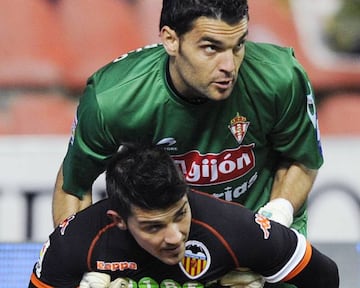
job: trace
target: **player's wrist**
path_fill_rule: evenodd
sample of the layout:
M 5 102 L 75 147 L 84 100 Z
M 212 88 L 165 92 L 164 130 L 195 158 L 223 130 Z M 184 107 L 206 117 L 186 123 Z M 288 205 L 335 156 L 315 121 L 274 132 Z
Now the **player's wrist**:
M 287 199 L 283 198 L 275 198 L 259 209 L 258 213 L 268 218 L 269 219 L 279 223 L 287 227 L 290 227 L 293 221 L 293 217 L 294 209 L 291 203 Z

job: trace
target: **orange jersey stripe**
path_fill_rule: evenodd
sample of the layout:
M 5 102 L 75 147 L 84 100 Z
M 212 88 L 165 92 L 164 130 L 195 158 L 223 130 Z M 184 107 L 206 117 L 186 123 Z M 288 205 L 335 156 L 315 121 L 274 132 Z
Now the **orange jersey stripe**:
M 38 279 L 34 273 L 32 273 L 31 278 L 30 280 L 33 285 L 38 288 L 52 288 L 55 286 L 51 286 L 44 283 Z
M 308 264 L 311 258 L 312 254 L 312 248 L 309 242 L 310 241 L 307 241 L 306 246 L 306 250 L 304 256 L 300 262 L 298 264 L 283 280 L 283 281 L 287 281 L 293 278 L 299 274 Z

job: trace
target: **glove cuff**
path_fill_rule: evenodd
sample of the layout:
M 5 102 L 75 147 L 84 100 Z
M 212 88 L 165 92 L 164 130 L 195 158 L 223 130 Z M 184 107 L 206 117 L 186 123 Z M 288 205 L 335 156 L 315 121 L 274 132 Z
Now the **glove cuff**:
M 294 209 L 292 205 L 289 201 L 284 198 L 276 198 L 267 203 L 267 204 L 258 210 L 259 214 L 263 215 L 269 219 L 279 223 L 287 227 L 290 227 L 293 221 L 293 217 Z

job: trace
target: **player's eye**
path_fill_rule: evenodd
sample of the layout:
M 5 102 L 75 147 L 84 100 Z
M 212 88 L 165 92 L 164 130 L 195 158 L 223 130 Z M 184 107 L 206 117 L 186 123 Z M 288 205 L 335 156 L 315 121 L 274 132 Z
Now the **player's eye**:
M 176 216 L 175 219 L 176 223 L 177 222 L 181 221 L 187 214 L 188 212 L 187 208 L 182 209 Z
M 239 43 L 237 45 L 234 49 L 234 52 L 237 53 L 241 52 L 241 51 L 244 47 L 245 43 L 245 39 L 244 41 L 242 41 Z
M 207 54 L 211 54 L 216 52 L 217 51 L 217 47 L 214 45 L 206 45 L 205 47 L 204 45 L 204 50 Z
M 153 234 L 159 231 L 163 228 L 163 225 L 159 224 L 155 224 L 153 225 L 149 225 L 144 227 L 142 230 L 147 233 L 152 234 Z

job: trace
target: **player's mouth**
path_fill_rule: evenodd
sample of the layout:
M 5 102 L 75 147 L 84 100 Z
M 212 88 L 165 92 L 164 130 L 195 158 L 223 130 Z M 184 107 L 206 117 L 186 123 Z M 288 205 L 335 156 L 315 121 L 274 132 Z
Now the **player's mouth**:
M 227 90 L 231 88 L 232 88 L 234 81 L 232 78 L 231 79 L 227 79 L 220 81 L 218 81 L 214 82 L 215 86 L 217 87 L 221 90 Z
M 177 255 L 183 251 L 183 247 L 185 246 L 182 245 L 177 245 L 179 246 L 174 246 L 163 248 L 163 251 L 168 254 Z

